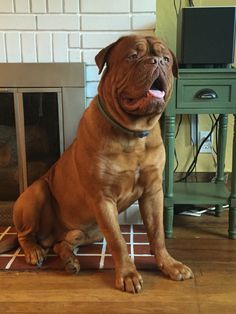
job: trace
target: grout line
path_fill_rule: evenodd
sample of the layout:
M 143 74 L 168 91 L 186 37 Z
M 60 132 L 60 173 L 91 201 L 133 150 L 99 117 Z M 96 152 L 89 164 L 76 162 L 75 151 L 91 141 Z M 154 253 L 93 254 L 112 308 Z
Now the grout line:
M 103 239 L 103 243 L 101 255 L 99 266 L 99 269 L 103 269 L 104 268 L 105 256 L 107 244 L 105 238 Z
M 134 257 L 151 257 L 154 255 L 148 254 L 134 254 Z
M 11 226 L 7 227 L 7 228 L 0 236 L 0 240 L 4 238 L 3 237 L 7 234 L 8 234 L 8 232 L 11 228 Z
M 21 248 L 19 247 L 16 251 L 11 259 L 5 267 L 5 269 L 10 269 L 11 266 L 14 261 L 18 255 L 19 251 L 20 253 Z
M 134 243 L 133 239 L 134 241 L 133 225 L 132 223 L 130 226 L 130 256 L 132 261 L 134 262 Z
M 75 253 L 76 256 L 84 256 L 95 257 L 99 256 L 102 257 L 102 254 L 98 253 L 97 254 L 95 253 Z M 15 257 L 15 254 L 1 254 L 1 257 L 13 257 L 11 258 Z M 152 256 L 154 255 L 148 254 L 134 254 L 134 257 L 139 256 Z M 48 254 L 47 257 L 55 257 L 58 255 L 54 254 Z M 16 258 L 17 257 L 23 257 L 26 255 L 22 254 L 17 254 Z M 109 254 L 111 253 L 107 253 L 103 255 L 106 257 L 109 256 L 109 257 L 113 255 Z
M 15 255 L 13 254 L 0 254 L 0 260 L 2 256 L 3 257 L 7 257 L 11 258 Z M 26 255 L 22 254 L 18 254 L 17 257 L 23 257 Z
M 138 235 L 146 235 L 146 232 L 137 232 L 133 231 L 133 234 Z M 123 236 L 124 235 L 130 234 L 130 232 L 122 232 Z

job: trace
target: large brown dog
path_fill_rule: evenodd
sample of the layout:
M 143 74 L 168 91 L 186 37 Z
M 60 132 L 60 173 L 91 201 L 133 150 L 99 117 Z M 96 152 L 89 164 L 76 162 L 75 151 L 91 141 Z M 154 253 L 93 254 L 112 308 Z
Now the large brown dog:
M 100 51 L 95 59 L 100 72 L 105 68 L 98 90 L 98 94 L 85 112 L 80 122 L 76 139 L 61 157 L 45 175 L 31 185 L 17 200 L 14 207 L 14 223 L 17 230 L 19 243 L 24 251 L 27 263 L 41 264 L 46 256 L 47 248 L 54 246 L 54 251 L 60 256 L 69 271 L 79 272 L 79 263 L 72 250 L 77 246 L 95 241 L 104 235 L 114 260 L 116 275 L 116 287 L 121 290 L 131 292 L 140 292 L 143 282 L 128 254 L 127 247 L 120 231 L 117 216 L 138 199 L 142 217 L 147 230 L 151 251 L 155 256 L 157 266 L 167 275 L 176 280 L 184 280 L 193 276 L 189 268 L 171 257 L 166 250 L 163 229 L 163 203 L 162 176 L 165 159 L 165 153 L 158 121 L 171 94 L 173 77 L 177 75 L 177 66 L 174 56 L 161 40 L 154 37 L 126 36 Z

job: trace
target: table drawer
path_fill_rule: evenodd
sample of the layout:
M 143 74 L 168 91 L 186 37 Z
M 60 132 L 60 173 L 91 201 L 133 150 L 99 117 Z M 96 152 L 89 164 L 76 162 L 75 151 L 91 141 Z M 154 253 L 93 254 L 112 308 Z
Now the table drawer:
M 177 108 L 184 109 L 184 108 L 189 109 L 211 110 L 215 108 L 221 109 L 232 108 L 236 108 L 236 80 L 187 80 L 183 80 L 179 79 L 177 83 L 177 102 L 176 104 Z

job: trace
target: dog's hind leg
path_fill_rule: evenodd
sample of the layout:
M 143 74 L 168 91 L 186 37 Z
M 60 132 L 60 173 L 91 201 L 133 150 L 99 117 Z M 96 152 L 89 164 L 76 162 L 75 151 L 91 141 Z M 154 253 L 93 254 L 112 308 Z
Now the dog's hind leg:
M 63 263 L 65 268 L 68 272 L 77 274 L 80 270 L 80 265 L 78 260 L 76 256 L 74 255 L 73 250 L 77 247 L 83 245 L 89 244 L 101 239 L 102 235 L 98 229 L 98 227 L 94 227 L 96 228 L 92 228 L 89 232 L 84 232 L 80 230 L 72 230 L 67 233 L 64 240 L 55 244 L 53 248 L 54 252 L 60 257 Z
M 47 254 L 47 249 L 46 249 L 39 245 L 39 240 L 44 239 L 49 236 L 52 228 L 53 213 L 51 207 L 51 195 L 46 181 L 40 179 L 36 181 L 22 193 L 15 203 L 13 211 L 13 216 L 14 224 L 16 228 L 19 243 L 24 252 L 25 256 L 26 262 L 30 264 L 41 266 L 41 265 Z

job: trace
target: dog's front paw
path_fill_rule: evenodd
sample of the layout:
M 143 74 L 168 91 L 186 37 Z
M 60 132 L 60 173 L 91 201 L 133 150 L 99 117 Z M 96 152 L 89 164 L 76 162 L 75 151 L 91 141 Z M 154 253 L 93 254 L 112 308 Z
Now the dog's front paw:
M 25 259 L 28 264 L 36 265 L 39 267 L 41 267 L 43 263 L 44 260 L 46 259 L 47 253 L 48 250 L 44 249 L 40 246 L 35 244 L 36 245 L 32 245 L 24 249 Z
M 193 278 L 194 276 L 192 271 L 189 267 L 182 263 L 178 261 L 177 261 L 169 255 L 164 258 L 156 258 L 158 266 L 163 273 L 168 276 L 173 280 L 179 281 Z
M 126 270 L 118 271 L 116 275 L 116 288 L 122 291 L 128 292 L 131 293 L 139 293 L 142 289 L 143 284 L 143 280 L 141 276 L 135 269 L 133 270 L 127 270 L 129 269 Z
M 66 262 L 65 260 L 65 270 L 70 273 L 74 274 L 78 274 L 80 270 L 80 265 L 78 259 L 74 256 L 70 256 L 67 260 Z

